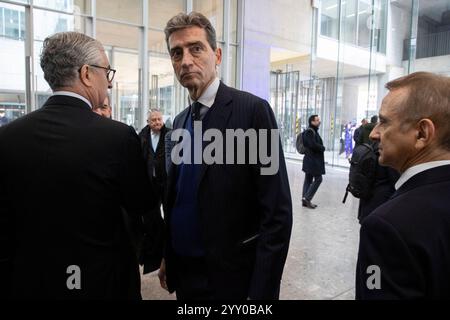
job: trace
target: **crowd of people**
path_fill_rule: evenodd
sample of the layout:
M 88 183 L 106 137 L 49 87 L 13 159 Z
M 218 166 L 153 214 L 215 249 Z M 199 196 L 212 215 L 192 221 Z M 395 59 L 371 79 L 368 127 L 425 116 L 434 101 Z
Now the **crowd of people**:
M 108 96 L 116 70 L 112 69 L 101 43 L 83 34 L 75 32 L 57 33 L 44 40 L 40 64 L 53 94 L 41 108 L 0 128 L 0 168 L 7 168 L 0 178 L 0 297 L 10 299 L 36 298 L 45 299 L 141 299 L 139 264 L 145 274 L 157 270 L 161 286 L 181 300 L 278 300 L 292 229 L 292 201 L 284 154 L 277 134 L 269 149 L 279 162 L 275 174 L 262 174 L 267 162 L 260 158 L 252 161 L 251 150 L 261 151 L 265 136 L 244 140 L 245 161 L 207 163 L 183 147 L 181 164 L 173 161 L 180 145 L 223 154 L 226 159 L 239 159 L 233 148 L 217 147 L 218 135 L 233 146 L 240 146 L 235 137 L 225 134 L 228 130 L 277 132 L 276 120 L 268 102 L 251 94 L 226 86 L 216 75 L 223 56 L 212 23 L 199 12 L 179 13 L 166 23 L 165 38 L 176 78 L 189 92 L 189 105 L 173 120 L 173 128 L 165 128 L 161 110 L 150 110 L 146 127 L 138 134 L 131 127 L 110 119 L 112 112 Z M 450 298 L 450 210 L 446 195 L 450 188 L 450 78 L 420 71 L 388 83 L 389 93 L 383 101 L 378 118 L 362 124 L 355 138 L 356 144 L 373 144 L 378 159 L 372 197 L 360 200 L 359 218 L 362 225 L 355 283 L 357 299 Z M 325 175 L 324 146 L 319 132 L 320 116 L 310 115 L 308 129 L 302 133 L 305 150 L 302 205 L 308 209 L 317 209 L 312 201 Z M 372 266 L 380 267 L 380 285 L 369 286 Z M 214 131 L 216 139 L 198 143 L 195 135 L 198 129 L 203 134 Z M 23 277 L 32 266 L 34 277 Z

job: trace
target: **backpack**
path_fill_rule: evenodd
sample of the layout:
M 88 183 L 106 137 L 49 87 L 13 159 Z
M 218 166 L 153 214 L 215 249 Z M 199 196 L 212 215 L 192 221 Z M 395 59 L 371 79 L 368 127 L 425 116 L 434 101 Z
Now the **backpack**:
M 310 130 L 314 132 L 311 128 L 309 128 L 303 131 L 304 132 L 299 133 L 296 139 L 296 149 L 299 154 L 305 154 L 306 150 L 305 145 L 304 147 L 303 138 L 304 140 L 303 134 L 308 130 Z
M 378 159 L 377 150 L 377 144 L 370 144 L 364 143 L 356 146 L 350 160 L 349 181 L 343 201 L 345 204 L 349 191 L 355 198 L 366 199 L 372 195 L 372 189 L 375 179 Z

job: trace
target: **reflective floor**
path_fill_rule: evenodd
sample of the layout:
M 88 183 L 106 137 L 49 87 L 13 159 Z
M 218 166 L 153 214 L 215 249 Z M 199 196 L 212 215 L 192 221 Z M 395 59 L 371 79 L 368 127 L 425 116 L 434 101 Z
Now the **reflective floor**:
M 290 247 L 283 278 L 280 298 L 285 300 L 314 299 L 321 300 L 325 299 L 348 300 L 354 299 L 354 281 L 359 235 L 359 226 L 357 219 L 358 200 L 349 195 L 346 204 L 341 204 L 347 183 L 348 171 L 344 170 L 327 168 L 327 173 L 313 201 L 319 207 L 313 210 L 301 207 L 301 191 L 305 174 L 301 170 L 301 163 L 287 159 L 288 170 L 293 201 L 294 222 Z M 175 299 L 175 295 L 170 295 L 160 288 L 156 272 L 142 277 L 142 295 L 144 299 Z

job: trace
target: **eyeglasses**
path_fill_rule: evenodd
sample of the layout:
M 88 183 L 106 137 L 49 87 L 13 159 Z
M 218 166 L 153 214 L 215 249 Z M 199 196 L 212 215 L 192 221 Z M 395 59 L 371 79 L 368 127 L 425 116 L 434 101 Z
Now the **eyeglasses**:
M 87 65 L 89 66 L 97 68 L 99 68 L 107 70 L 106 76 L 108 81 L 108 82 L 112 82 L 114 78 L 116 71 L 116 70 L 109 67 L 104 67 L 96 65 Z M 81 71 L 81 68 L 78 70 Z

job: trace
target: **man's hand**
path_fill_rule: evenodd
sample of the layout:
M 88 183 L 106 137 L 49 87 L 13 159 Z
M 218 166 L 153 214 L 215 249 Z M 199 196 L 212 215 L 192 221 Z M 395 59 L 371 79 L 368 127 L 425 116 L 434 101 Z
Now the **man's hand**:
M 160 282 L 161 287 L 166 290 L 168 291 L 168 289 L 166 281 L 166 268 L 165 261 L 163 258 L 162 260 L 159 271 L 158 270 L 158 275 Z

